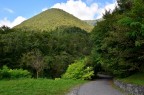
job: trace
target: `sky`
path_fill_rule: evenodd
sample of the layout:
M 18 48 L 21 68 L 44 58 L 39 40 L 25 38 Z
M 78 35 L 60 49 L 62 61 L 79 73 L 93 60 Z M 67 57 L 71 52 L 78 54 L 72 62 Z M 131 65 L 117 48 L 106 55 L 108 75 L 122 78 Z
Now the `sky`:
M 105 10 L 110 10 L 112 11 L 117 5 L 116 0 L 1 0 L 0 7 L 0 26 L 6 25 L 7 26 L 11 28 L 30 18 L 48 9 L 53 8 L 58 8 L 63 10 L 73 15 L 82 20 L 92 20 L 101 18 Z

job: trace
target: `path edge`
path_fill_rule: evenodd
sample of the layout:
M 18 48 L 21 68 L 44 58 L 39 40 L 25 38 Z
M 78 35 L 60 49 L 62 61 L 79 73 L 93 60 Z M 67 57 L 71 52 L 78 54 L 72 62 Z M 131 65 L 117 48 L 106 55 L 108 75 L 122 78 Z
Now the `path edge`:
M 115 85 L 120 88 L 124 90 L 126 92 L 133 95 L 144 95 L 144 86 L 141 86 L 128 83 L 123 82 L 119 80 L 114 79 L 114 85 Z

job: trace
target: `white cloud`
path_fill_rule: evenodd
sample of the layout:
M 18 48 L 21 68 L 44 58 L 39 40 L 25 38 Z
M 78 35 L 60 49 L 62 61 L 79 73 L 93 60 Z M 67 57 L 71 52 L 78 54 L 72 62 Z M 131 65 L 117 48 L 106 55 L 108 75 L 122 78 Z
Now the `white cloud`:
M 65 3 L 58 3 L 51 7 L 53 8 L 57 8 L 65 10 L 65 11 L 70 13 L 71 14 L 72 14 L 80 19 L 84 20 L 93 19 L 94 19 L 95 15 L 97 12 L 98 8 L 98 4 L 96 3 L 92 3 L 90 6 L 86 5 L 86 3 L 81 0 L 69 0 Z
M 4 8 L 4 10 L 10 13 L 14 13 L 14 11 L 13 10 L 8 8 Z
M 5 17 L 4 19 L 0 20 L 0 27 L 4 25 L 10 27 L 11 28 L 19 24 L 25 20 L 27 19 L 21 16 L 19 16 L 12 21 L 9 20 Z
M 81 0 L 69 0 L 65 3 L 57 3 L 50 8 L 57 8 L 62 9 L 67 12 L 71 14 L 72 14 L 80 19 L 84 20 L 88 20 L 102 18 L 102 16 L 105 12 L 105 10 L 109 10 L 109 8 L 112 12 L 113 10 L 117 4 L 116 1 L 116 0 L 113 1 L 113 3 L 108 3 L 103 6 L 105 7 L 99 7 L 99 3 L 92 3 L 89 5 L 86 4 L 87 1 L 87 3 L 89 2 L 93 2 L 93 0 L 86 0 L 86 2 L 84 2 Z M 45 8 L 41 10 L 43 10 L 43 11 L 49 8 Z

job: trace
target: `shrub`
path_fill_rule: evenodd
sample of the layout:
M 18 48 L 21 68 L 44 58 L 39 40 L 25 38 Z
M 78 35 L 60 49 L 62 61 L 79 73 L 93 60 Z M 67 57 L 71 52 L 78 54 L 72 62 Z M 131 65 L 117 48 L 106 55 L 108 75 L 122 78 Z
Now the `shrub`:
M 91 67 L 86 67 L 85 60 L 86 62 L 86 57 L 85 59 L 79 60 L 74 63 L 70 65 L 69 66 L 66 72 L 62 77 L 62 78 L 69 79 L 80 79 L 84 80 L 91 79 L 91 78 L 94 74 L 93 68 Z
M 124 78 L 129 76 L 130 74 L 128 73 L 131 73 L 125 70 L 120 70 L 122 69 L 118 70 L 113 70 L 114 77 L 115 76 L 119 78 Z
M 12 79 L 17 78 L 27 78 L 31 77 L 30 71 L 29 73 L 27 70 L 19 69 L 12 69 L 14 70 L 10 69 L 9 72 L 11 76 Z
M 27 78 L 31 77 L 30 71 L 29 73 L 27 70 L 19 69 L 10 69 L 6 66 L 3 66 L 2 70 L 1 68 L 0 71 L 0 79 L 10 79 L 23 78 Z
M 7 66 L 3 66 L 2 70 L 1 68 L 0 71 L 0 79 L 7 78 L 5 79 L 9 79 L 11 75 L 10 76 L 9 69 Z

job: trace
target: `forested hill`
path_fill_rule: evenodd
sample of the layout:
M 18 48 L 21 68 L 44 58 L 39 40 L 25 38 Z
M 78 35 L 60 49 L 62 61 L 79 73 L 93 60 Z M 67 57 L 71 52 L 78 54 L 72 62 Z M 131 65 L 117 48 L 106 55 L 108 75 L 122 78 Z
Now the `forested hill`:
M 72 26 L 78 27 L 85 30 L 89 32 L 92 30 L 93 26 L 92 26 L 81 20 L 66 12 L 60 9 L 57 9 L 54 8 L 47 10 L 29 19 L 25 21 L 19 25 L 14 28 L 20 29 L 31 30 L 37 30 L 35 31 L 39 30 L 42 31 L 53 30 L 57 28 L 58 27 L 65 26 L 69 26 L 74 27 Z

